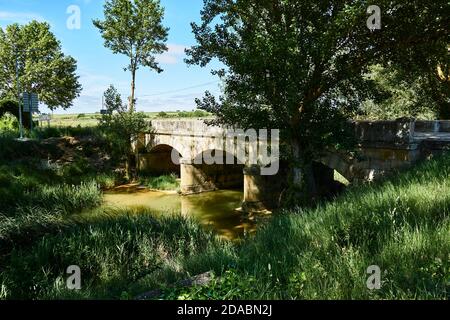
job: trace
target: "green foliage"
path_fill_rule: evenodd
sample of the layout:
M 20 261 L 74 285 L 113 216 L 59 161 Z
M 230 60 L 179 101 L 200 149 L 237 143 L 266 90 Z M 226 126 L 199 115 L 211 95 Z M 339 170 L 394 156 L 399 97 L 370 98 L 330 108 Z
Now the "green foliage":
M 2 198 L 2 206 L 0 209 L 0 213 L 11 215 L 16 213 L 17 208 L 32 207 L 36 208 L 53 209 L 57 212 L 63 214 L 68 215 L 86 208 L 94 207 L 100 204 L 101 197 L 98 187 L 97 182 L 93 179 L 89 181 L 86 174 L 82 170 L 77 170 L 75 178 L 67 174 L 74 173 L 73 165 L 65 166 L 61 168 L 42 168 L 40 163 L 32 160 L 25 161 L 16 161 L 16 164 L 5 164 L 0 166 L 0 180 L 3 184 L 0 190 L 0 198 Z M 74 184 L 67 184 L 70 180 Z
M 168 28 L 163 27 L 162 22 L 164 14 L 164 10 L 161 6 L 159 0 L 108 0 L 104 6 L 104 21 L 94 20 L 94 24 L 99 30 L 104 40 L 105 47 L 110 48 L 114 54 L 118 53 L 126 55 L 129 59 L 130 63 L 125 70 L 131 71 L 132 77 L 130 104 L 130 110 L 134 110 L 135 102 L 134 92 L 135 88 L 135 78 L 136 72 L 140 66 L 147 67 L 159 73 L 163 71 L 159 66 L 155 58 L 155 54 L 160 54 L 168 50 L 166 44 L 168 33 Z
M 167 112 L 160 112 L 155 116 L 158 118 L 207 118 L 211 116 L 211 114 L 205 111 L 196 109 L 198 110 L 189 111 L 185 111 Z
M 6 114 L 2 117 L 0 117 L 0 135 L 5 136 L 10 136 L 17 135 L 19 125 L 18 121 L 16 117 L 9 114 Z
M 82 156 L 75 157 L 74 162 L 69 164 L 50 163 L 47 159 L 38 159 L 43 147 L 35 142 L 19 142 L 9 138 L 0 138 L 0 150 L 7 152 L 8 158 L 0 154 L 0 197 L 1 201 L 0 214 L 0 260 L 4 250 L 21 243 L 28 243 L 45 234 L 55 232 L 66 224 L 65 219 L 84 210 L 99 206 L 102 201 L 102 195 L 100 189 L 112 188 L 120 181 L 118 176 L 113 173 L 100 171 L 94 168 Z M 48 149 L 49 154 L 55 151 Z M 44 152 L 45 158 L 48 153 Z
M 207 287 L 186 289 L 178 288 L 166 290 L 161 298 L 188 299 L 277 299 L 447 299 L 449 295 L 450 255 L 450 198 L 447 191 L 450 187 L 449 155 L 423 164 L 412 170 L 378 183 L 351 187 L 347 193 L 333 202 L 314 209 L 287 211 L 277 216 L 259 230 L 254 239 L 249 239 L 236 249 L 236 259 L 227 268 L 228 272 L 216 271 L 217 278 Z M 367 268 L 372 265 L 381 266 L 382 289 L 372 291 L 366 288 Z M 213 259 L 210 254 L 197 258 L 205 263 Z
M 252 276 L 242 278 L 241 274 L 237 271 L 232 269 L 224 272 L 224 274 L 219 278 L 215 277 L 208 286 L 200 287 L 202 286 L 196 286 L 188 288 L 178 288 L 176 287 L 165 289 L 161 297 L 168 300 L 248 300 L 254 298 L 254 287 L 257 283 L 256 277 Z
M 5 98 L 7 99 L 0 99 L 0 118 L 6 115 L 12 116 L 16 117 L 17 121 L 19 121 L 19 107 L 17 102 L 18 101 L 9 99 Z M 24 128 L 30 128 L 30 120 L 29 113 L 23 112 L 22 113 L 22 120 Z M 10 130 L 9 133 L 11 133 Z M 18 124 L 17 127 L 18 129 Z
M 199 109 L 192 111 L 181 111 L 177 112 L 177 117 L 182 118 L 203 118 L 208 117 L 211 115 L 207 112 L 202 110 L 197 110 Z
M 20 143 L 20 148 L 18 148 L 18 143 L 13 139 L 17 136 L 9 135 L 0 135 L 0 161 L 14 161 L 19 159 L 23 157 L 31 157 L 37 153 L 37 147 L 34 143 L 30 142 L 24 142 Z
M 83 113 L 79 114 L 77 116 L 78 119 L 84 118 L 87 116 Z
M 155 286 L 161 281 L 172 281 L 177 279 L 177 275 L 182 269 L 183 261 L 197 253 L 217 248 L 221 243 L 210 233 L 205 232 L 197 225 L 183 217 L 156 218 L 149 212 L 142 211 L 137 214 L 133 212 L 101 213 L 80 223 L 70 225 L 60 234 L 48 235 L 37 241 L 27 249 L 18 248 L 12 251 L 7 268 L 1 273 L 0 282 L 6 286 L 8 294 L 7 298 L 38 298 L 48 299 L 71 298 L 115 298 L 130 297 L 125 292 L 136 295 L 149 286 Z M 82 271 L 82 291 L 72 292 L 65 288 L 65 269 L 72 264 L 78 264 Z
M 159 112 L 157 116 L 159 118 L 167 118 L 170 116 L 165 112 Z
M 448 8 L 447 0 L 429 1 L 380 0 L 376 3 L 383 9 L 382 23 L 386 28 L 373 32 L 367 28 L 367 1 L 309 1 L 286 0 L 267 1 L 251 0 L 246 1 L 212 0 L 205 1 L 200 23 L 192 23 L 192 28 L 198 44 L 188 50 L 188 63 L 204 67 L 217 58 L 227 67 L 212 71 L 224 81 L 224 95 L 218 100 L 208 92 L 202 100 L 196 100 L 199 107 L 216 115 L 219 123 L 234 125 L 244 128 L 280 128 L 284 139 L 290 148 L 291 179 L 295 187 L 302 187 L 301 178 L 308 183 L 305 192 L 313 191 L 314 185 L 310 170 L 312 160 L 320 156 L 324 149 L 339 146 L 350 150 L 353 145 L 346 121 L 359 106 L 362 100 L 373 97 L 374 82 L 365 77 L 369 66 L 378 63 L 385 65 L 392 64 L 403 70 L 429 69 L 431 63 L 435 69 L 438 60 L 447 55 L 450 32 L 446 26 L 447 15 L 442 8 Z
M 39 93 L 39 99 L 52 110 L 61 107 L 65 109 L 71 107 L 74 99 L 78 97 L 81 90 L 81 86 L 75 73 L 77 66 L 74 58 L 64 55 L 61 49 L 61 44 L 50 30 L 50 25 L 45 22 L 33 21 L 26 25 L 13 24 L 8 26 L 4 30 L 0 27 L 0 63 L 3 67 L 0 71 L 0 97 L 17 98 L 15 61 L 18 56 L 21 91 Z
M 106 136 L 109 140 L 115 157 L 122 160 L 129 156 L 132 150 L 132 145 L 138 138 L 140 134 L 150 131 L 149 125 L 146 120 L 146 116 L 143 112 L 138 113 L 127 110 L 126 106 L 122 102 L 120 95 L 114 87 L 110 86 L 104 94 L 105 100 L 105 105 L 109 113 L 102 115 L 99 124 L 99 129 L 103 131 Z
M 426 77 L 413 77 L 413 79 L 408 79 L 405 74 L 397 70 L 384 68 L 379 65 L 370 67 L 370 72 L 368 76 L 375 82 L 376 88 L 379 92 L 377 99 L 371 99 L 363 102 L 359 111 L 359 118 L 374 120 L 392 120 L 403 117 L 408 117 L 426 120 L 435 119 L 439 117 L 439 106 L 429 94 L 427 87 L 431 85 Z
M 178 177 L 174 174 L 170 174 L 172 175 L 166 175 L 155 177 L 148 176 L 150 177 L 142 176 L 140 178 L 140 183 L 145 186 L 151 189 L 160 190 L 174 190 L 178 191 L 180 187 L 180 183 Z

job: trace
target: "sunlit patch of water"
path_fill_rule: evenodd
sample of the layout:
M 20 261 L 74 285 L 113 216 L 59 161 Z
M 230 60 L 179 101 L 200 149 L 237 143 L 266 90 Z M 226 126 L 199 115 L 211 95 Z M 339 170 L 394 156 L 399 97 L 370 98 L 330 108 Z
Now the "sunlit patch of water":
M 117 188 L 113 191 L 105 192 L 104 199 L 104 207 L 120 209 L 148 209 L 156 213 L 163 214 L 180 214 L 184 216 L 191 217 L 195 219 L 208 229 L 215 231 L 220 237 L 230 240 L 237 240 L 255 233 L 257 226 L 254 218 L 250 218 L 248 215 L 238 211 L 236 209 L 242 206 L 243 192 L 238 190 L 224 190 L 187 196 L 181 196 L 174 192 L 163 192 L 153 191 L 134 185 L 128 185 Z

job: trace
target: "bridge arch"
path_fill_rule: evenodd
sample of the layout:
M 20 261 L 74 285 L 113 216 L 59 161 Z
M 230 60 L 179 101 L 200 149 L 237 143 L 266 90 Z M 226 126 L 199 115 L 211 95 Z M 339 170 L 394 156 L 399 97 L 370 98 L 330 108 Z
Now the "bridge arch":
M 138 154 L 139 164 L 139 170 L 142 172 L 146 172 L 150 174 L 160 175 L 173 173 L 180 177 L 181 174 L 180 163 L 179 159 L 183 158 L 181 154 L 175 147 L 167 144 L 160 144 L 152 146 L 148 146 L 146 152 Z
M 181 166 L 181 193 L 188 194 L 212 191 L 220 189 L 226 189 L 243 188 L 244 182 L 244 164 L 240 163 L 234 156 L 220 149 L 210 149 L 199 152 L 193 159 L 183 159 Z
M 338 172 L 341 175 L 348 181 L 350 182 L 354 181 L 355 177 L 354 166 L 351 160 L 337 152 L 335 153 L 329 152 L 318 160 L 319 163 Z

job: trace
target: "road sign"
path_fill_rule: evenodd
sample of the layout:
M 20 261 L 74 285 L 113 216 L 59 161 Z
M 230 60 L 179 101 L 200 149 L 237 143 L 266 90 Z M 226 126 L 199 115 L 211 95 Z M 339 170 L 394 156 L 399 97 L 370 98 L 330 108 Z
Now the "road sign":
M 38 95 L 35 93 L 23 93 L 22 95 L 23 111 L 26 112 L 30 112 L 30 106 L 31 108 L 31 112 L 39 112 L 39 104 Z
M 47 114 L 43 114 L 39 116 L 39 121 L 51 121 L 51 115 Z
M 40 125 L 42 126 L 44 122 L 47 122 L 47 124 L 50 128 L 51 115 L 49 114 L 41 114 L 39 117 Z

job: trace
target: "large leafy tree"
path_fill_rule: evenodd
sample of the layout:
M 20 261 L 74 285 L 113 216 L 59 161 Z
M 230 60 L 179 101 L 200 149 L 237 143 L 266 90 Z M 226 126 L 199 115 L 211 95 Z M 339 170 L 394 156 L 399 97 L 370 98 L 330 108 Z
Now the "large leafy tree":
M 130 111 L 134 111 L 135 101 L 136 71 L 142 66 L 147 67 L 159 73 L 163 71 L 159 66 L 156 60 L 155 56 L 162 53 L 168 49 L 165 43 L 167 41 L 168 29 L 162 25 L 162 21 L 164 14 L 164 10 L 161 6 L 159 0 L 108 0 L 104 6 L 104 20 L 94 20 L 94 24 L 100 31 L 105 42 L 105 46 L 110 49 L 116 54 L 120 53 L 125 55 L 129 58 L 130 64 L 124 69 L 131 72 L 131 94 L 129 104 Z
M 404 69 L 425 69 L 437 62 L 446 50 L 449 37 L 448 22 L 449 0 L 376 1 L 382 10 L 382 30 L 370 30 L 367 26 L 369 1 L 317 0 L 205 0 L 200 24 L 191 24 L 198 44 L 188 51 L 187 63 L 205 66 L 214 59 L 221 61 L 226 68 L 212 71 L 224 81 L 224 95 L 218 100 L 208 93 L 198 103 L 200 107 L 216 114 L 219 122 L 247 128 L 282 128 L 284 140 L 289 143 L 292 190 L 303 188 L 314 193 L 315 187 L 312 172 L 312 162 L 328 147 L 342 147 L 350 141 L 345 120 L 357 107 L 362 100 L 373 95 L 373 81 L 365 76 L 369 66 L 378 63 L 383 65 L 394 64 Z
M 76 72 L 77 64 L 74 58 L 63 54 L 60 43 L 51 31 L 48 23 L 33 21 L 26 25 L 14 24 L 7 26 L 5 30 L 0 28 L 0 79 L 0 97 L 17 98 L 16 63 L 16 58 L 18 59 L 20 86 L 22 91 L 34 92 L 38 94 L 41 101 L 53 110 L 59 107 L 66 109 L 72 106 L 73 100 L 79 96 L 81 89 Z

